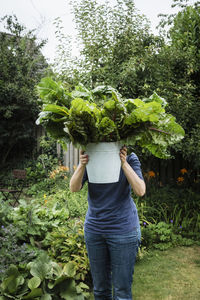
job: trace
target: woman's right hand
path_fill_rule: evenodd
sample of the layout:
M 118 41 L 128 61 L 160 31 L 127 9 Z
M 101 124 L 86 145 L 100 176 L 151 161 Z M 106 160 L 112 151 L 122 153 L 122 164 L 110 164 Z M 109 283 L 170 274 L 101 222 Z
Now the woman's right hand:
M 80 163 L 82 166 L 86 166 L 86 164 L 87 164 L 89 160 L 89 157 L 86 153 L 85 155 L 85 151 L 81 150 L 80 153 Z

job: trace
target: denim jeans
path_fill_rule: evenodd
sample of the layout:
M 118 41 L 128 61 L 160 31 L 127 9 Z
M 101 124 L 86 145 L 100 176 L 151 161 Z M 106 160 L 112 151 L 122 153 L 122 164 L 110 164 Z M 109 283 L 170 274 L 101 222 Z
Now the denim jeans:
M 131 288 L 133 279 L 134 265 L 141 237 L 140 228 L 136 228 L 134 231 L 124 234 L 97 234 L 85 232 L 85 240 L 89 258 L 92 277 L 95 300 L 132 300 L 132 293 Z

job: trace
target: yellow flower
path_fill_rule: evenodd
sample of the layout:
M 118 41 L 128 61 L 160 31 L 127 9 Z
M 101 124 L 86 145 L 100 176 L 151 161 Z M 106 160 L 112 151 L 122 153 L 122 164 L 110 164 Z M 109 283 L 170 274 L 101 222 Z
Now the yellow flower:
M 180 171 L 183 176 L 186 172 L 187 174 L 187 170 L 184 168 L 180 170 Z
M 43 195 L 44 199 L 46 198 L 46 194 Z
M 75 165 L 73 166 L 74 172 L 76 170 L 77 166 Z

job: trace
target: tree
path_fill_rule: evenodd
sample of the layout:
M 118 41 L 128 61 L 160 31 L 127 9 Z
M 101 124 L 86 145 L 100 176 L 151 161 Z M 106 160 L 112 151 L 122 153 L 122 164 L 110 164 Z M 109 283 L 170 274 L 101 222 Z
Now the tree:
M 35 121 L 38 111 L 37 97 L 34 88 L 44 74 L 44 69 L 47 65 L 40 51 L 45 42 L 37 43 L 36 38 L 32 31 L 25 32 L 25 27 L 18 22 L 16 16 L 6 16 L 1 19 L 4 25 L 5 31 L 0 33 L 0 116 L 1 120 L 0 125 L 0 142 L 1 164 L 5 164 L 12 156 L 17 156 L 19 151 L 24 153 L 27 152 L 31 153 L 35 139 Z
M 149 93 L 149 87 L 146 83 L 148 77 L 146 67 L 149 55 L 156 52 L 162 43 L 162 38 L 154 37 L 150 32 L 150 27 L 149 23 L 145 17 L 139 14 L 132 0 L 117 0 L 115 6 L 111 7 L 108 0 L 104 4 L 100 4 L 95 0 L 83 0 L 79 1 L 73 1 L 72 5 L 74 14 L 74 19 L 78 33 L 78 44 L 80 48 L 81 59 L 77 63 L 76 68 L 79 72 L 79 78 L 76 77 L 76 81 L 80 81 L 84 84 L 93 87 L 102 83 L 111 85 L 119 90 L 125 97 L 136 97 Z M 151 73 L 151 69 L 148 67 L 148 73 Z
M 200 168 L 200 84 L 199 80 L 200 72 L 200 54 L 199 50 L 200 44 L 200 9 L 199 2 L 196 2 L 192 5 L 188 5 L 188 1 L 184 0 L 174 0 L 174 4 L 181 6 L 181 11 L 174 15 L 168 17 L 168 22 L 171 26 L 168 33 L 168 43 L 162 48 L 157 57 L 158 64 L 157 80 L 157 91 L 162 93 L 162 95 L 168 99 L 169 104 L 168 111 L 175 115 L 179 123 L 184 127 L 186 134 L 185 139 L 176 148 L 186 160 L 190 162 L 192 168 Z
M 180 7 L 181 11 L 175 14 L 166 17 L 161 23 L 161 28 L 167 24 L 171 26 L 167 33 L 167 40 L 165 35 L 155 36 L 150 32 L 149 24 L 146 18 L 139 15 L 132 0 L 117 0 L 116 7 L 110 7 L 107 1 L 104 5 L 98 4 L 97 0 L 83 0 L 79 1 L 73 1 L 74 20 L 78 31 L 78 44 L 80 48 L 81 59 L 78 60 L 70 66 L 72 82 L 76 83 L 81 82 L 87 86 L 93 87 L 102 83 L 110 85 L 119 90 L 122 95 L 127 98 L 141 98 L 150 96 L 154 90 L 167 100 L 169 104 L 167 110 L 177 118 L 177 122 L 183 126 L 186 132 L 186 136 L 182 143 L 176 144 L 173 149 L 175 157 L 178 153 L 191 163 L 191 167 L 196 168 L 200 166 L 199 144 L 200 138 L 199 123 L 199 99 L 200 95 L 199 84 L 199 70 L 200 64 L 199 55 L 199 27 L 200 22 L 199 18 L 200 14 L 198 2 L 193 5 L 189 5 L 187 0 L 175 0 L 172 2 Z

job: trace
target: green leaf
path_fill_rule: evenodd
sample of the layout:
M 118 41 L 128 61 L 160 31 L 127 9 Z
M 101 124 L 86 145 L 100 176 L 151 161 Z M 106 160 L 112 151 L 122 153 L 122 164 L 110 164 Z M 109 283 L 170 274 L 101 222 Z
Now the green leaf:
M 44 280 L 45 279 L 47 275 L 49 275 L 51 268 L 50 261 L 47 255 L 45 254 L 43 254 L 37 259 L 33 262 L 29 263 L 30 267 L 30 272 L 33 277 L 38 277 L 42 280 Z
M 67 283 L 69 279 L 69 276 L 67 275 L 62 275 L 55 280 L 51 282 L 49 280 L 48 284 L 48 288 L 51 289 L 52 289 L 57 285 L 61 283 L 66 281 Z
M 46 104 L 48 105 L 44 105 L 43 110 L 45 112 L 52 112 L 60 115 L 67 116 L 69 115 L 68 109 L 66 107 L 62 106 L 60 106 L 52 104 Z
M 44 77 L 46 78 L 42 78 L 40 82 L 36 87 L 37 90 L 40 97 L 43 101 L 43 103 L 50 104 L 50 103 L 59 104 L 59 103 L 62 104 L 66 105 L 68 107 L 70 104 L 71 99 L 69 93 L 66 93 L 64 87 L 63 87 L 61 82 L 57 82 L 53 80 L 53 79 L 49 77 Z
M 163 98 L 159 96 L 155 91 L 149 98 L 142 99 L 144 100 L 142 101 L 149 103 L 147 102 L 152 102 L 154 101 L 159 103 L 164 108 L 168 105 L 167 101 Z
M 69 262 L 66 264 L 65 265 L 63 269 L 63 274 L 67 274 L 66 275 L 73 278 L 75 276 L 76 272 L 76 264 L 73 262 Z
M 42 289 L 41 288 L 37 288 L 33 290 L 29 293 L 29 294 L 23 297 L 22 299 L 31 299 L 42 296 L 43 292 L 42 294 Z
M 77 294 L 76 289 L 75 280 L 71 279 L 69 279 L 67 280 L 69 281 L 65 282 L 65 286 L 62 286 L 61 293 L 60 291 L 60 296 L 64 299 L 68 300 L 72 300 L 76 299 Z
M 66 141 L 71 141 L 75 146 L 84 148 L 88 143 L 107 142 L 113 142 L 121 140 L 132 146 L 138 145 L 143 148 L 148 150 L 154 155 L 161 158 L 169 158 L 168 147 L 180 141 L 184 136 L 184 131 L 182 127 L 176 123 L 175 118 L 171 115 L 166 113 L 164 108 L 167 104 L 166 100 L 155 93 L 147 99 L 122 99 L 121 95 L 116 90 L 109 86 L 99 86 L 91 91 L 80 85 L 72 93 L 73 97 L 82 95 L 84 99 L 91 99 L 97 103 L 78 98 L 73 99 L 69 110 L 55 104 L 51 104 L 44 106 L 44 113 L 41 113 L 37 122 L 44 125 L 47 131 L 56 139 L 63 141 L 63 146 Z M 46 110 L 49 114 L 44 114 Z
M 13 294 L 17 292 L 19 286 L 23 285 L 24 281 L 24 277 L 21 275 L 20 274 L 16 266 L 12 265 L 11 265 L 8 270 L 7 272 L 7 276 L 3 281 L 1 285 L 1 289 L 6 292 L 10 292 L 8 293 Z
M 35 277 L 31 278 L 28 282 L 28 287 L 32 290 L 38 288 L 41 283 L 41 279 L 38 277 Z
M 104 117 L 101 121 L 98 126 L 99 138 L 99 140 L 103 142 L 119 140 L 120 138 L 118 133 L 117 128 L 114 122 L 115 121 L 113 121 L 107 117 Z
M 42 300 L 52 300 L 52 298 L 50 294 L 45 294 L 39 299 Z

